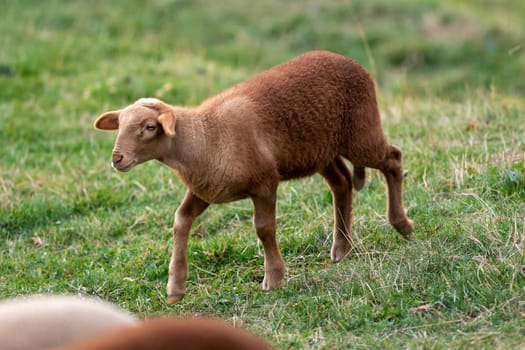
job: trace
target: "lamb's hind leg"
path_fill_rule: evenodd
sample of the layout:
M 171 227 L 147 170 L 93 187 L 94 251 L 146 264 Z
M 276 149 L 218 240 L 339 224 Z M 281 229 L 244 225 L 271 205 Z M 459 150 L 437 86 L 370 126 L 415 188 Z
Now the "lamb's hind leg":
M 353 169 L 352 183 L 353 187 L 356 191 L 360 191 L 364 186 L 366 181 L 366 171 L 365 167 L 359 166 L 354 166 Z
M 387 181 L 388 207 L 387 211 L 388 219 L 395 229 L 406 238 L 408 238 L 413 228 L 413 223 L 408 218 L 402 202 L 402 187 L 403 179 L 402 156 L 401 150 L 397 147 L 392 145 L 388 145 L 385 158 L 376 166 L 384 175 Z
M 346 257 L 352 247 L 351 231 L 352 211 L 352 178 L 349 170 L 341 158 L 337 158 L 320 173 L 329 185 L 332 193 L 334 209 L 334 221 L 333 242 L 331 250 L 331 259 L 336 262 L 340 261 Z

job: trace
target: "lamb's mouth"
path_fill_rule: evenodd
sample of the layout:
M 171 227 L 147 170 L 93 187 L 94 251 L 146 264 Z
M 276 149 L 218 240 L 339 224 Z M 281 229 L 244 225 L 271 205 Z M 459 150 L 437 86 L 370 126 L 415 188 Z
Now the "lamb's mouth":
M 122 172 L 126 172 L 130 170 L 135 164 L 136 166 L 137 161 L 136 160 L 132 160 L 129 162 L 124 166 L 120 166 L 120 164 L 116 166 L 116 165 L 112 163 L 112 167 L 118 171 Z

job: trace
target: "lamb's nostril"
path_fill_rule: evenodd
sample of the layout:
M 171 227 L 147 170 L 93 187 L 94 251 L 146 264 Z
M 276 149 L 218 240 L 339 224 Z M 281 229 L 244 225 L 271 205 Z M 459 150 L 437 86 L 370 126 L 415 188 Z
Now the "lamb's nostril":
M 113 154 L 112 159 L 113 164 L 117 164 L 122 161 L 123 157 L 122 155 L 118 154 Z

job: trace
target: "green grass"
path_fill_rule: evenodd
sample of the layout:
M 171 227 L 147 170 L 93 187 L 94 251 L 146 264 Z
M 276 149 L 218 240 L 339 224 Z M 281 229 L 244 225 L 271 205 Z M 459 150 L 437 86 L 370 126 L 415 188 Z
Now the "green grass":
M 155 1 L 98 2 L 88 1 L 8 1 L 2 6 L 0 49 L 0 297 L 36 293 L 73 293 L 97 295 L 144 317 L 162 315 L 183 316 L 202 314 L 216 316 L 265 337 L 279 349 L 428 348 L 517 349 L 525 344 L 525 102 L 525 45 L 524 2 L 511 0 L 478 2 L 434 1 L 316 1 L 286 2 L 272 0 L 253 2 Z M 354 223 L 355 253 L 339 265 L 330 262 L 332 212 L 330 192 L 319 176 L 280 185 L 278 205 L 279 240 L 288 270 L 284 287 L 266 294 L 259 288 L 263 277 L 262 250 L 251 224 L 251 205 L 248 200 L 210 208 L 194 225 L 189 248 L 190 272 L 187 297 L 174 306 L 165 305 L 165 287 L 171 243 L 172 214 L 185 193 L 182 183 L 167 169 L 151 161 L 126 174 L 115 173 L 108 164 L 115 134 L 95 132 L 91 125 L 98 114 L 122 106 L 144 96 L 156 96 L 174 104 L 194 105 L 232 84 L 310 49 L 328 49 L 356 58 L 373 73 L 377 81 L 385 132 L 403 151 L 406 170 L 405 205 L 416 226 L 411 242 L 400 239 L 385 220 L 384 180 L 375 172 L 370 173 L 367 187 L 355 196 Z M 41 237 L 44 246 L 35 246 L 31 237 Z

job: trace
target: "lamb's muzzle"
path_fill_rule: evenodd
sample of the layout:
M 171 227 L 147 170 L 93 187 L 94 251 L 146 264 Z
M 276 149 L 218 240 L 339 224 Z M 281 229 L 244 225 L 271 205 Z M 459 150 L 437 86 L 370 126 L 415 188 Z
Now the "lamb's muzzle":
M 123 172 L 129 171 L 136 163 L 137 162 L 133 159 L 129 160 L 130 159 L 124 159 L 123 155 L 117 152 L 113 152 L 112 157 L 112 167 L 117 170 Z
M 118 153 L 114 152 L 112 156 L 112 162 L 113 166 L 115 166 L 119 164 L 122 161 L 123 157 L 124 156 Z
M 308 176 L 318 173 L 326 180 L 332 192 L 334 207 L 334 225 L 331 258 L 335 261 L 340 261 L 351 252 L 352 192 L 363 187 L 366 176 L 365 167 L 378 169 L 384 174 L 387 184 L 388 205 L 387 216 L 391 224 L 406 238 L 412 232 L 413 225 L 406 215 L 402 202 L 403 171 L 401 150 L 387 142 L 382 130 L 373 81 L 364 68 L 350 58 L 324 51 L 312 51 L 236 85 L 192 108 L 172 106 L 157 99 L 141 99 L 124 109 L 105 113 L 96 120 L 95 127 L 101 130 L 119 130 L 112 159 L 113 166 L 120 171 L 129 170 L 133 166 L 152 159 L 158 160 L 174 170 L 187 186 L 187 194 L 176 212 L 173 228 L 174 246 L 170 264 L 167 289 L 170 303 L 179 299 L 185 294 L 185 282 L 187 275 L 187 244 L 192 223 L 211 203 L 222 203 L 250 197 L 254 207 L 254 227 L 263 245 L 265 271 L 262 288 L 271 289 L 281 284 L 286 273 L 275 235 L 276 227 L 275 217 L 276 191 L 280 181 Z M 354 174 L 348 169 L 345 159 L 353 164 Z

